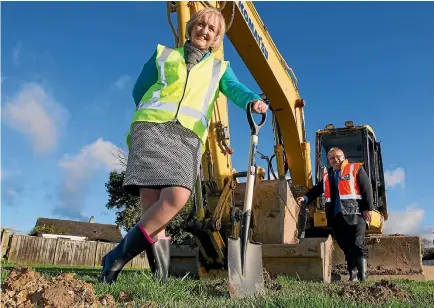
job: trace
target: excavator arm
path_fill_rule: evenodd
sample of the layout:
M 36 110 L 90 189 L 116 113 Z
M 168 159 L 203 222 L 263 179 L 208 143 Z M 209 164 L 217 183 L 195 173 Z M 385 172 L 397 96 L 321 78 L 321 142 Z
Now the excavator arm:
M 299 95 L 296 76 L 287 64 L 275 45 L 266 27 L 262 21 L 252 2 L 241 1 L 228 2 L 222 12 L 227 20 L 233 20 L 232 25 L 226 34 L 268 100 L 279 129 L 283 142 L 283 148 L 286 159 L 286 163 L 289 169 L 292 182 L 297 185 L 312 186 L 312 180 L 310 158 L 310 147 L 306 139 L 303 109 L 304 101 Z

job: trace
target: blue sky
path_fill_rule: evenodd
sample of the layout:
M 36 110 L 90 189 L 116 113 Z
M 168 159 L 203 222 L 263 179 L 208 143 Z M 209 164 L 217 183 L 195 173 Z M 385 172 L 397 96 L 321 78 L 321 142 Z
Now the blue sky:
M 91 2 L 54 2 L 2 2 L 1 65 L 2 146 L 1 151 L 2 226 L 28 232 L 39 217 L 87 220 L 93 214 L 96 222 L 114 223 L 114 213 L 104 208 L 108 197 L 104 186 L 111 168 L 117 165 L 109 151 L 115 146 L 123 146 L 134 106 L 131 94 L 132 88 L 143 64 L 153 52 L 157 43 L 172 45 L 174 39 L 167 20 L 165 2 Z M 432 188 L 433 166 L 430 162 L 434 154 L 432 119 L 434 112 L 434 3 L 409 3 L 365 2 L 361 3 L 255 2 L 257 9 L 279 50 L 298 77 L 301 95 L 307 102 L 305 112 L 307 135 L 314 153 L 314 132 L 328 123 L 339 125 L 350 119 L 359 124 L 371 124 L 382 144 L 388 187 L 390 219 L 385 226 L 388 232 L 430 235 L 434 229 L 434 205 L 428 193 Z M 234 105 L 229 104 L 232 143 L 235 147 L 234 167 L 239 170 L 246 169 L 249 134 L 244 112 Z M 229 40 L 225 40 L 225 53 L 239 79 L 255 91 L 261 91 Z M 269 127 L 261 133 L 259 150 L 271 156 L 273 139 Z

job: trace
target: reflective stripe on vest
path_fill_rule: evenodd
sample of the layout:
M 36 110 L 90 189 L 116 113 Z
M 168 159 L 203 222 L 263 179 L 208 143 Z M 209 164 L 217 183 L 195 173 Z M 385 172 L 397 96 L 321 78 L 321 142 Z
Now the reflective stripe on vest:
M 323 184 L 324 198 L 325 202 L 331 202 L 330 187 L 330 182 L 328 180 L 328 173 L 326 172 L 323 176 Z
M 160 68 L 160 80 L 162 84 L 162 88 L 166 87 L 167 85 L 164 68 L 164 62 L 166 61 L 173 49 L 166 47 L 163 50 L 163 51 L 159 57 L 158 56 L 157 62 Z M 151 101 L 149 103 L 159 102 L 158 101 L 160 97 L 160 89 L 159 89 L 155 91 L 154 91 L 152 95 Z M 145 102 L 142 102 L 138 105 L 137 110 L 141 109 L 141 108 Z M 159 108 L 154 108 L 157 109 Z
M 162 110 L 170 112 L 176 112 L 178 106 L 173 104 L 156 101 L 156 102 L 147 103 L 142 105 L 138 110 L 141 109 L 149 109 Z M 200 120 L 205 127 L 208 128 L 208 121 L 204 115 L 204 114 L 195 109 L 192 108 L 187 106 L 181 106 L 179 110 L 179 113 L 190 116 L 198 120 Z

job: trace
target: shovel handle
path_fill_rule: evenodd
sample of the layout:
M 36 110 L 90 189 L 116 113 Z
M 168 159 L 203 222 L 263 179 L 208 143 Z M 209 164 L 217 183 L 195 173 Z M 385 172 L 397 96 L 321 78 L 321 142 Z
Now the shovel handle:
M 246 258 L 247 244 L 249 240 L 249 234 L 251 215 L 252 202 L 253 200 L 254 185 L 256 174 L 256 159 L 258 140 L 258 135 L 260 128 L 264 125 L 266 118 L 266 113 L 262 113 L 262 119 L 258 125 L 254 120 L 252 114 L 252 103 L 249 103 L 247 107 L 247 117 L 251 130 L 248 164 L 246 187 L 245 191 L 244 202 L 243 214 L 240 238 L 241 238 L 241 263 L 243 275 L 245 275 L 245 269 Z
M 260 128 L 264 125 L 266 118 L 266 113 L 262 113 L 262 119 L 258 125 L 254 120 L 252 114 L 252 103 L 249 103 L 247 109 L 247 118 L 251 129 L 250 144 L 248 162 L 247 176 L 245 196 L 244 201 L 244 207 L 243 212 L 246 217 L 245 217 L 247 228 L 249 223 L 249 218 L 251 214 L 252 201 L 253 195 L 253 189 L 256 173 L 256 159 L 258 140 L 258 135 Z
M 250 144 L 248 162 L 247 176 L 245 196 L 243 213 L 248 216 L 250 216 L 251 207 L 252 207 L 253 190 L 254 182 L 256 174 L 256 156 L 257 152 L 258 136 L 260 128 L 264 125 L 266 118 L 266 113 L 262 113 L 262 119 L 258 125 L 254 120 L 252 114 L 252 102 L 250 102 L 247 107 L 247 118 L 251 129 Z M 246 220 L 249 221 L 249 219 Z
M 262 117 L 260 122 L 258 125 L 255 121 L 252 114 L 252 108 L 253 104 L 251 101 L 247 106 L 247 116 L 248 122 L 250 126 L 251 130 L 251 134 L 257 136 L 259 133 L 260 128 L 263 126 L 266 120 L 267 115 L 266 113 L 262 113 L 261 115 Z

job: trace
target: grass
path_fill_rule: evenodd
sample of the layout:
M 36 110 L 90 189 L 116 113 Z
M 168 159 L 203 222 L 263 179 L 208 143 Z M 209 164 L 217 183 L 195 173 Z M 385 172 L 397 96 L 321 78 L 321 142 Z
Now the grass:
M 90 268 L 39 266 L 31 267 L 47 277 L 55 276 L 63 272 L 75 272 L 78 278 L 92 284 L 97 295 L 110 294 L 117 300 L 121 292 L 129 292 L 132 300 L 139 304 L 144 304 L 149 301 L 154 302 L 159 307 L 184 307 L 188 308 L 201 307 L 307 307 L 415 307 L 431 307 L 434 302 L 434 281 L 421 282 L 402 280 L 393 281 L 400 287 L 405 290 L 413 293 L 413 299 L 409 302 L 391 301 L 386 304 L 374 306 L 351 300 L 345 300 L 335 293 L 346 283 L 334 283 L 327 285 L 322 283 L 302 281 L 281 277 L 276 280 L 284 287 L 280 290 L 268 290 L 263 297 L 239 300 L 230 299 L 225 289 L 226 285 L 223 280 L 194 280 L 187 277 L 183 278 L 170 278 L 166 284 L 160 284 L 151 279 L 148 271 L 124 270 L 119 277 L 116 284 L 108 285 L 97 283 L 96 278 L 100 269 Z M 5 281 L 13 265 L 9 264 L 2 264 L 1 281 Z M 366 282 L 365 285 L 372 285 L 374 282 Z

